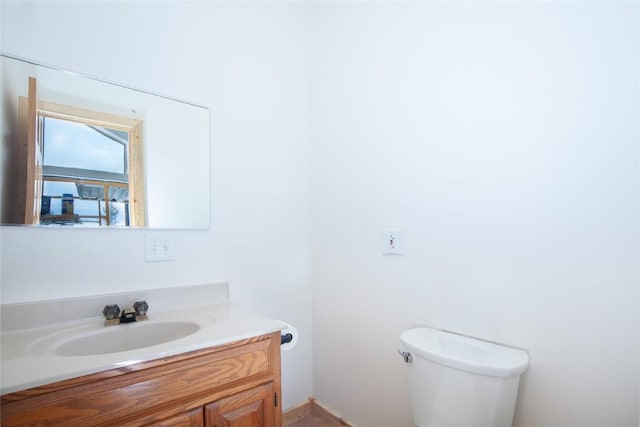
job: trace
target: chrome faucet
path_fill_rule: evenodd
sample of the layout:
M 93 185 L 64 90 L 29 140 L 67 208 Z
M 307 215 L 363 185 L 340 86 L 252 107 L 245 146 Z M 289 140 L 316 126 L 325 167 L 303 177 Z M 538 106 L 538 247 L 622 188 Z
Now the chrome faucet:
M 105 318 L 104 326 L 110 326 L 117 325 L 121 323 L 128 323 L 145 320 L 148 320 L 147 312 L 148 308 L 146 301 L 138 301 L 134 303 L 133 307 L 127 308 L 121 311 L 119 306 L 115 304 L 106 305 L 103 310 L 103 314 Z

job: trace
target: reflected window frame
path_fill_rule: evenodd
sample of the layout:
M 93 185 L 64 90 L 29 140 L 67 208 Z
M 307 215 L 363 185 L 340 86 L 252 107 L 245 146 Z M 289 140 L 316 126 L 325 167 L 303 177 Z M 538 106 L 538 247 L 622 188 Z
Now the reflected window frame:
M 38 129 L 37 136 L 42 143 L 44 137 L 42 123 L 44 119 L 49 117 L 83 124 L 88 126 L 112 129 L 128 133 L 128 145 L 125 160 L 126 174 L 100 173 L 86 169 L 79 168 L 72 172 L 67 168 L 54 167 L 43 165 L 42 180 L 39 185 L 44 186 L 44 181 L 59 180 L 90 185 L 102 185 L 104 189 L 104 194 L 110 194 L 110 188 L 116 186 L 126 186 L 129 193 L 129 199 L 126 205 L 126 219 L 123 224 L 112 224 L 110 218 L 109 198 L 98 200 L 98 206 L 93 226 L 144 227 L 146 223 L 146 215 L 144 191 L 144 180 L 142 126 L 142 121 L 138 119 L 100 112 L 44 101 L 38 100 L 36 125 Z M 41 222 L 41 215 L 34 216 L 34 224 L 47 225 L 51 224 L 62 225 L 81 225 L 81 219 L 72 212 L 62 212 L 61 216 L 52 221 L 50 217 Z M 30 125 L 29 121 L 25 115 L 20 117 L 19 126 L 24 129 Z M 28 98 L 20 97 L 19 102 L 20 110 L 25 109 L 28 102 Z M 127 182 L 121 182 L 126 175 Z

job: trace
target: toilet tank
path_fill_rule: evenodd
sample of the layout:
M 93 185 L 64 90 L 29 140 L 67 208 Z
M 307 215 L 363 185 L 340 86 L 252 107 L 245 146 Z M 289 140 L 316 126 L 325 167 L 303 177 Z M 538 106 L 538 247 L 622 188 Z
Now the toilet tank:
M 426 327 L 422 327 L 405 331 L 400 337 L 402 352 L 411 354 L 407 359 L 409 385 L 414 423 L 420 427 L 506 427 L 511 426 L 516 402 L 520 375 L 527 369 L 529 359 L 528 354 L 524 351 L 452 333 Z

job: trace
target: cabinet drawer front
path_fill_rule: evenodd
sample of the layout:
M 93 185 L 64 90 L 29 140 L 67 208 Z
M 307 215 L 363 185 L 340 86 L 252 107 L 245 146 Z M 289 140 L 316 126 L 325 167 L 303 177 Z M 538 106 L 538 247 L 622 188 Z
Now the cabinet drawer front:
M 169 359 L 165 364 L 83 385 L 73 386 L 54 392 L 20 400 L 2 406 L 2 423 L 3 427 L 33 425 L 61 425 L 68 426 L 77 425 L 86 426 L 112 422 L 137 413 L 141 410 L 165 405 L 212 391 L 220 387 L 262 375 L 266 377 L 275 371 L 271 348 L 273 339 L 266 339 L 219 351 L 196 356 L 174 362 Z
M 179 414 L 152 424 L 145 427 L 202 427 L 204 424 L 204 417 L 203 408 L 199 407 L 186 412 Z

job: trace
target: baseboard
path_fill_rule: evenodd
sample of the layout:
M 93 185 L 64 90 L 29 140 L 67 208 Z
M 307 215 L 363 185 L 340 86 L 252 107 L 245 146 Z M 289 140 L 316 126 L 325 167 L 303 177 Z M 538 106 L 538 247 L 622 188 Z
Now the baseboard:
M 302 419 L 309 417 L 311 413 L 311 398 L 309 400 L 291 408 L 286 411 L 282 413 L 282 423 L 283 427 L 286 427 Z
M 355 427 L 355 426 L 343 418 L 334 413 L 325 406 L 319 403 L 314 397 L 310 397 L 307 401 L 290 409 L 283 413 L 282 419 L 283 421 L 283 427 L 286 427 L 294 423 L 307 417 L 313 416 L 319 419 L 329 427 Z

